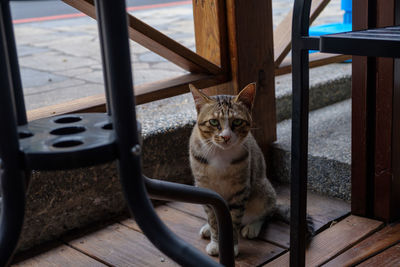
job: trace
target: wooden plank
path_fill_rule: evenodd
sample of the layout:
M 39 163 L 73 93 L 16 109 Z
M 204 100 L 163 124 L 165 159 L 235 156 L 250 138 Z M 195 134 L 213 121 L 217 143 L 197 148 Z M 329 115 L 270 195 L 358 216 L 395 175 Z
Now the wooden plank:
M 276 140 L 276 120 L 275 99 L 274 64 L 272 14 L 272 10 L 271 1 L 257 0 L 249 1 L 233 0 L 231 1 L 226 1 L 227 11 L 227 16 L 231 70 L 234 90 L 237 93 L 248 84 L 252 82 L 257 82 L 257 92 L 253 110 L 253 125 L 254 129 L 253 134 L 264 153 L 267 153 L 269 145 Z
M 211 85 L 223 83 L 226 79 L 226 77 L 222 75 L 215 76 L 200 74 L 187 74 L 182 76 L 174 78 L 141 85 L 135 87 L 136 104 L 141 104 L 169 97 L 188 92 L 188 84 L 191 83 L 200 88 L 207 87 Z M 69 113 L 88 112 L 106 112 L 105 102 L 106 102 L 104 94 L 95 95 L 70 101 L 50 106 L 40 108 L 33 110 L 28 110 L 27 115 L 29 121 L 41 118 L 58 115 Z
M 330 224 L 332 221 L 337 220 L 350 212 L 350 205 L 344 201 L 328 197 L 318 194 L 309 191 L 307 195 L 308 197 L 308 212 L 314 220 L 315 230 L 318 231 L 322 228 Z M 273 220 L 265 224 L 259 238 L 266 241 L 271 242 L 285 248 L 289 248 L 289 225 L 285 224 L 285 223 Z M 178 202 L 169 202 L 167 205 L 183 212 L 185 212 L 193 216 L 204 219 L 207 218 L 201 205 L 196 205 Z M 278 202 L 289 204 L 289 196 L 290 190 L 288 185 L 277 187 L 278 198 Z
M 357 265 L 361 267 L 386 266 L 400 266 L 400 244 L 398 244 L 388 249 L 376 256 L 364 262 L 359 265 Z
M 309 215 L 313 218 L 314 224 L 316 231 L 320 229 L 335 220 L 337 220 L 350 213 L 350 205 L 346 202 L 342 200 L 325 196 L 324 195 L 309 191 L 307 194 L 307 211 Z M 290 205 L 290 187 L 287 185 L 276 187 L 276 189 L 278 196 L 278 203 Z
M 226 71 L 228 66 L 228 56 L 227 33 L 227 29 L 225 11 L 225 1 L 218 0 L 202 1 L 193 0 L 193 12 L 196 46 L 196 52 L 204 58 L 221 67 L 223 71 Z
M 312 68 L 321 66 L 333 63 L 336 63 L 343 62 L 352 58 L 352 56 L 348 55 L 333 54 L 329 54 L 325 53 L 315 52 L 316 53 L 311 53 L 309 56 L 309 67 Z M 275 75 L 281 75 L 289 73 L 291 73 L 292 69 L 291 64 L 291 57 L 288 57 L 284 60 L 283 60 L 279 67 L 275 69 Z
M 343 220 L 314 237 L 306 250 L 306 266 L 318 266 L 323 264 L 352 246 L 379 229 L 382 224 L 382 222 L 352 215 Z M 289 252 L 263 266 L 278 266 L 280 267 L 289 266 Z
M 152 245 L 143 234 L 128 228 L 120 224 L 116 223 L 100 230 L 71 241 L 67 241 L 70 246 L 96 259 L 98 259 L 112 266 L 141 266 L 145 267 L 150 266 L 179 266 L 167 257 Z
M 200 238 L 198 234 L 199 230 L 204 224 L 206 221 L 197 217 L 192 216 L 167 206 L 158 206 L 156 210 L 162 221 L 175 233 L 184 240 L 205 253 L 205 248 L 209 241 Z M 241 239 L 239 242 L 239 255 L 236 260 L 236 266 L 257 266 L 277 256 L 285 250 L 267 242 L 259 240 L 251 240 Z M 121 222 L 124 225 L 135 230 L 140 231 L 140 229 L 133 219 L 129 219 Z
M 81 267 L 92 266 L 101 267 L 106 265 L 68 246 L 61 244 L 55 248 L 41 254 L 15 264 L 12 264 L 12 266 L 19 267 L 30 267 L 65 266 L 83 266 Z
M 351 203 L 352 207 L 352 213 L 358 215 L 363 216 L 372 215 L 371 204 L 367 201 L 372 198 L 370 186 L 371 182 L 367 175 L 367 155 L 368 141 L 367 122 L 373 118 L 368 118 L 367 105 L 367 57 L 353 56 L 352 63 L 352 145 L 351 149 L 352 161 L 351 169 L 352 187 L 352 199 Z M 353 11 L 353 30 L 360 30 L 368 28 L 368 1 L 362 0 L 357 2 L 357 7 Z
M 193 0 L 193 9 L 194 27 L 196 46 L 196 51 L 199 55 L 221 67 L 222 71 L 229 74 L 232 70 L 229 63 L 229 51 L 227 30 L 226 11 L 225 1 L 216 0 L 206 1 L 201 1 Z M 206 94 L 210 95 L 227 94 L 235 94 L 232 81 L 226 83 L 206 88 L 205 89 Z
M 393 141 L 396 137 L 393 131 L 394 124 L 399 124 L 400 116 L 393 111 L 394 97 L 394 60 L 389 58 L 377 58 L 376 63 L 376 102 L 375 125 L 375 160 L 374 183 L 374 216 L 388 221 L 392 221 L 400 219 L 399 203 L 400 185 L 400 175 L 394 176 L 393 167 L 399 163 L 393 157 L 394 153 L 400 154 L 400 151 L 394 151 Z M 376 1 L 376 27 L 383 27 L 395 25 L 395 4 L 400 2 L 393 0 L 389 0 L 384 3 L 381 1 Z
M 222 71 L 218 66 L 205 59 L 189 49 L 136 18 L 128 13 L 128 29 L 130 38 L 153 52 L 163 57 L 184 69 L 190 72 L 199 73 L 220 74 Z M 93 18 L 96 19 L 96 12 L 93 0 L 64 0 L 64 2 Z
M 384 250 L 392 246 L 400 241 L 400 224 L 397 224 L 393 226 L 387 226 L 378 232 L 374 233 L 373 235 L 362 241 L 350 249 L 346 251 L 337 257 L 330 261 L 324 266 L 328 267 L 329 266 L 333 267 L 338 266 L 354 266 L 358 264 L 368 258 L 379 253 Z M 385 266 L 384 264 L 379 266 Z
M 274 60 L 276 68 L 280 67 L 281 63 L 288 54 L 291 48 L 292 20 L 293 10 L 290 10 L 286 16 L 276 28 L 273 33 L 274 47 Z M 331 0 L 313 0 L 310 11 L 310 25 L 314 21 L 323 10 L 330 1 Z
M 392 207 L 392 217 L 396 218 L 400 218 L 400 210 L 399 206 L 400 200 L 400 164 L 396 164 L 396 163 L 400 162 L 400 138 L 392 138 L 392 160 L 395 164 L 392 164 L 393 174 L 392 194 L 393 198 L 392 202 L 395 204 Z M 393 119 L 392 136 L 400 136 L 400 120 L 399 116 L 400 112 L 400 59 L 394 59 L 394 70 L 393 93 Z M 400 3 L 396 1 L 395 6 L 395 25 L 400 25 Z

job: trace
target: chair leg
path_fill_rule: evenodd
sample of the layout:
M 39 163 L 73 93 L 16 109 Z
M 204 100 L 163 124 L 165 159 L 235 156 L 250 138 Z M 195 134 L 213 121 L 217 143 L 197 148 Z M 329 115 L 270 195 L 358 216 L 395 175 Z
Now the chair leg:
M 293 42 L 292 59 L 292 81 L 293 85 L 292 124 L 291 173 L 291 210 L 290 233 L 290 266 L 296 267 L 299 266 L 305 266 L 305 260 L 306 238 L 305 231 L 306 227 L 307 185 L 308 137 L 308 120 L 309 98 L 309 63 L 308 50 L 303 50 L 296 47 L 295 42 Z
M 19 65 L 15 40 L 10 9 L 9 0 L 4 1 L 0 1 L 1 6 L 0 9 L 1 15 L 0 15 L 3 22 L 4 30 L 6 38 L 5 42 L 7 47 L 8 57 L 10 67 L 10 71 L 13 89 L 13 96 L 15 104 L 16 109 L 17 125 L 25 125 L 27 122 L 26 110 L 24 100 L 22 84 Z
M 144 176 L 145 184 L 150 198 L 161 200 L 168 200 L 179 201 L 196 204 L 207 204 L 212 206 L 216 215 L 218 223 L 219 241 L 220 263 L 226 266 L 234 266 L 233 235 L 233 233 L 231 216 L 227 204 L 221 196 L 210 190 L 187 185 L 151 179 Z
M 25 208 L 25 183 L 24 174 L 19 170 L 12 170 L 5 168 L 1 175 L 2 200 L 1 207 L 0 232 L 0 266 L 6 266 L 9 264 L 17 246 L 19 237 L 21 233 L 24 218 Z

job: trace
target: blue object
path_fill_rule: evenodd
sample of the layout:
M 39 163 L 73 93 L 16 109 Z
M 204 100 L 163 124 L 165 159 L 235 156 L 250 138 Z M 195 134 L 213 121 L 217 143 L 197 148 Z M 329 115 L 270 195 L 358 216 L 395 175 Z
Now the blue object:
M 345 14 L 343 16 L 343 23 L 347 24 L 351 24 L 352 22 L 352 1 L 350 0 L 342 0 L 341 3 L 341 9 L 345 11 Z
M 309 28 L 309 36 L 320 36 L 322 35 L 338 33 L 352 31 L 352 0 L 342 0 L 341 3 L 341 9 L 345 11 L 345 12 L 343 16 L 343 22 L 341 23 L 327 24 L 315 26 Z M 310 53 L 318 52 L 314 50 L 310 50 Z M 351 60 L 348 60 L 344 62 L 351 62 Z

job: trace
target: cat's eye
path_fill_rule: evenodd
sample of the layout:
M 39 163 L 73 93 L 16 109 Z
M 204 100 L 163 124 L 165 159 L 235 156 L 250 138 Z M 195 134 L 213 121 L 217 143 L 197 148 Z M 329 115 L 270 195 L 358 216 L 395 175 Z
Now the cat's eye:
M 241 124 L 242 126 L 243 120 L 239 119 L 235 119 L 232 121 L 232 125 L 236 127 L 240 126 Z
M 218 126 L 219 125 L 219 121 L 215 119 L 210 119 L 209 122 L 211 126 Z

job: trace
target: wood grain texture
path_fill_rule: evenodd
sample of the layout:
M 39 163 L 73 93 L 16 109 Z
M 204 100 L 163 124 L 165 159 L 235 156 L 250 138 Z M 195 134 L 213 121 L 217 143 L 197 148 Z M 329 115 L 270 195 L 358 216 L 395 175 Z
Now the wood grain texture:
M 163 57 L 184 69 L 190 72 L 199 73 L 220 74 L 221 70 L 218 66 L 205 59 L 189 49 L 165 35 L 143 22 L 128 13 L 128 29 L 130 38 L 153 52 Z M 64 2 L 95 19 L 96 19 L 96 14 L 93 0 L 64 0 Z
M 68 246 L 59 244 L 59 246 L 46 252 L 23 261 L 12 265 L 16 267 L 39 267 L 62 266 L 69 266 L 84 267 L 88 266 L 95 267 L 99 267 L 108 266 Z
M 188 84 L 191 83 L 200 88 L 208 87 L 212 85 L 223 83 L 226 79 L 226 76 L 222 75 L 217 76 L 200 74 L 187 74 L 185 75 L 174 78 L 141 85 L 135 87 L 136 104 L 141 104 L 161 99 L 178 95 L 184 93 L 189 92 Z M 104 93 L 95 95 L 70 101 L 50 106 L 40 108 L 33 110 L 29 110 L 27 113 L 29 121 L 41 118 L 69 113 L 98 112 L 105 112 L 106 108 L 105 104 L 106 102 Z
M 400 224 L 392 226 L 387 226 L 381 230 L 375 233 L 369 237 L 348 250 L 337 257 L 330 261 L 324 266 L 328 267 L 343 266 L 353 266 L 358 264 L 370 257 L 377 254 L 399 242 L 400 242 Z
M 393 123 L 398 123 L 395 119 L 399 120 L 398 114 L 393 113 L 394 67 L 394 60 L 390 58 L 376 58 L 376 100 L 375 123 L 375 159 L 374 182 L 374 216 L 388 221 L 392 221 L 399 218 L 394 217 L 394 211 L 399 209 L 399 202 L 394 203 L 394 193 L 400 193 L 400 188 L 393 188 L 393 179 L 400 179 L 400 177 L 393 177 L 393 166 L 399 162 L 393 162 L 392 155 L 392 149 Z M 376 1 L 376 27 L 384 27 L 394 25 L 395 19 L 394 12 L 395 8 L 395 0 L 388 0 L 383 3 L 382 1 Z
M 329 64 L 343 62 L 352 58 L 353 57 L 349 55 L 331 54 L 316 52 L 309 55 L 309 67 L 312 68 L 321 66 Z M 281 75 L 291 73 L 292 69 L 291 62 L 291 57 L 286 57 L 282 62 L 279 67 L 275 69 L 275 75 Z
M 342 200 L 325 196 L 314 192 L 308 191 L 307 196 L 307 212 L 313 219 L 314 224 L 316 231 L 329 224 L 333 221 L 338 220 L 343 217 L 350 213 L 350 205 L 346 202 Z M 290 190 L 289 186 L 280 186 L 276 188 L 278 196 L 278 203 L 290 205 Z
M 196 41 L 196 53 L 213 63 L 221 67 L 222 72 L 231 78 L 231 74 L 232 70 L 229 55 L 228 35 L 225 0 L 215 0 L 205 1 L 193 0 L 193 11 L 195 39 Z M 232 80 L 229 81 L 229 82 L 206 88 L 205 93 L 209 95 L 228 94 L 232 95 L 235 94 Z
M 236 0 L 226 1 L 227 11 L 227 19 L 231 70 L 234 89 L 236 93 L 252 82 L 257 82 L 257 91 L 253 111 L 254 129 L 253 134 L 264 153 L 267 152 L 269 144 L 276 140 L 276 124 L 274 68 L 272 13 L 271 1 L 258 0 L 248 1 Z
M 308 212 L 313 219 L 316 231 L 319 231 L 323 227 L 328 225 L 333 221 L 337 220 L 350 212 L 350 205 L 343 201 L 337 199 L 326 197 L 322 195 L 311 192 L 308 192 Z M 289 248 L 289 225 L 279 221 L 273 220 L 266 223 L 265 224 L 259 236 L 260 239 L 273 243 L 285 248 Z M 184 212 L 202 219 L 206 219 L 206 216 L 201 205 L 197 205 L 178 202 L 168 202 L 166 205 L 178 210 Z M 277 189 L 279 203 L 289 203 L 289 186 L 279 186 Z
M 273 33 L 274 47 L 274 60 L 276 68 L 280 68 L 282 62 L 288 54 L 290 52 L 291 46 L 292 22 L 293 11 L 292 8 L 276 28 Z M 330 1 L 331 0 L 314 0 L 311 7 L 310 12 L 310 25 L 318 16 L 323 10 Z
M 364 262 L 357 266 L 364 267 L 387 266 L 400 266 L 400 244 L 398 244 L 388 249 L 376 256 Z
M 306 251 L 306 266 L 318 266 L 323 264 L 352 246 L 377 230 L 383 223 L 378 221 L 351 215 L 314 237 Z M 289 253 L 286 253 L 273 261 L 263 266 L 276 266 L 280 267 L 289 266 Z
M 209 241 L 200 238 L 198 234 L 200 228 L 204 225 L 206 221 L 197 217 L 192 216 L 167 206 L 161 206 L 156 208 L 157 213 L 163 222 L 175 233 L 184 240 L 205 253 L 205 248 Z M 236 266 L 257 266 L 277 256 L 285 250 L 267 242 L 259 240 L 251 240 L 241 239 L 239 242 L 239 249 L 240 253 L 236 260 Z M 140 231 L 140 229 L 134 221 L 130 219 L 120 222 L 124 225 L 135 230 Z M 213 257 L 216 261 L 217 258 Z
M 195 31 L 196 49 L 196 53 L 213 63 L 221 67 L 223 71 L 227 71 L 228 61 L 227 29 L 225 10 L 226 12 L 225 1 L 217 0 L 203 1 L 193 0 L 193 14 Z
M 367 57 L 353 56 L 352 65 L 352 143 L 351 147 L 352 161 L 351 167 L 352 191 L 352 213 L 358 215 L 363 216 L 372 215 L 372 208 L 369 202 L 372 198 L 371 193 L 371 182 L 367 175 L 367 139 L 368 135 L 367 128 L 367 121 L 373 118 L 368 118 L 367 109 Z M 354 7 L 353 14 L 353 20 L 352 24 L 353 30 L 358 30 L 367 29 L 369 25 L 368 18 L 368 0 L 358 0 L 353 2 Z
M 110 266 L 141 266 L 145 267 L 150 266 L 179 266 L 153 246 L 143 234 L 117 223 L 109 226 L 80 238 L 68 242 L 70 246 L 92 257 L 108 263 Z
M 371 208 L 368 203 L 368 198 L 372 197 L 369 192 L 369 182 L 367 178 L 367 95 L 366 89 L 367 79 L 367 57 L 353 56 L 352 65 L 352 129 L 351 133 L 352 137 L 351 150 L 352 159 L 351 170 L 351 180 L 352 184 L 351 191 L 352 199 L 351 203 L 352 209 L 352 213 L 356 215 L 365 216 L 369 213 Z

